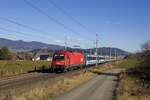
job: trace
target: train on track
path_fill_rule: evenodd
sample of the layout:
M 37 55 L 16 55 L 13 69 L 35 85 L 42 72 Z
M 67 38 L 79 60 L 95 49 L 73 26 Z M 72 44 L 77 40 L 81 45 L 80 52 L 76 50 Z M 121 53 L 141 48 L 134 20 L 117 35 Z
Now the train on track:
M 98 62 L 98 64 L 104 63 L 106 62 L 115 60 L 114 57 L 105 56 L 101 56 L 99 54 L 97 57 L 97 61 L 96 60 L 96 55 L 92 55 L 85 53 L 72 52 L 66 51 L 57 51 L 59 52 L 55 52 L 52 58 L 52 66 L 51 64 L 52 68 L 51 66 L 52 71 L 56 72 L 59 71 L 63 72 L 68 71 L 74 69 L 86 67 L 91 65 L 95 65 L 96 63 L 97 62 Z

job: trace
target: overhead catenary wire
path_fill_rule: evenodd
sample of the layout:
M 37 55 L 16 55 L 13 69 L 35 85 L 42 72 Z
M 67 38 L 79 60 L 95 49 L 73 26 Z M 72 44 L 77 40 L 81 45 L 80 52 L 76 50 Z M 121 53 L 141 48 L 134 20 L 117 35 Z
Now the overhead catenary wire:
M 28 25 L 22 24 L 17 22 L 13 20 L 8 19 L 3 17 L 0 17 L 0 19 L 2 19 L 9 22 L 9 23 L 16 24 L 17 25 L 31 30 L 34 31 L 42 33 L 48 33 L 42 30 L 37 29 Z M 28 35 L 31 35 L 29 37 L 32 35 L 33 37 L 33 34 L 29 34 L 27 35 L 27 33 L 22 32 L 9 29 L 3 28 L 1 28 L 1 30 L 9 32 L 13 32 L 18 34 L 23 35 L 26 37 L 28 37 Z M 68 27 L 64 24 L 60 22 L 56 19 L 54 18 L 54 21 L 59 23 L 56 24 L 64 25 L 64 27 L 67 31 L 68 30 L 77 35 L 78 34 L 78 36 L 80 36 L 81 38 L 80 33 L 75 32 L 77 31 L 72 30 L 70 27 Z M 53 17 L 50 16 L 46 13 L 44 13 L 48 15 L 47 17 L 50 18 L 50 17 L 53 18 Z M 26 2 L 27 1 L 29 4 L 30 2 L 28 0 L 23 0 Z M 48 37 L 41 36 L 41 37 L 48 38 Z M 43 10 L 39 9 L 37 9 L 41 11 Z M 82 33 L 81 35 L 83 35 Z
M 14 30 L 9 29 L 0 27 L 0 30 L 7 31 L 7 32 L 11 32 L 19 34 L 21 36 L 22 35 L 26 37 L 27 37 L 29 36 L 25 34 L 25 33 Z
M 83 35 L 77 32 L 71 28 L 67 26 L 63 23 L 59 21 L 55 18 L 51 16 L 47 13 L 41 9 L 37 6 L 36 6 L 31 2 L 28 0 L 24 0 L 24 2 L 37 11 L 41 14 L 45 16 L 50 20 L 61 26 L 66 30 L 69 31 L 74 34 L 78 36 L 78 37 L 82 37 L 82 38 L 86 36 L 80 36 Z M 85 38 L 85 40 L 86 40 L 86 39 Z
M 41 36 L 39 37 L 45 38 L 49 40 L 50 39 L 54 41 L 52 42 L 56 42 L 52 39 L 54 38 L 49 37 L 45 37 L 45 35 L 46 34 L 50 34 L 49 33 L 42 30 L 40 30 L 36 28 L 34 28 L 28 25 L 22 24 L 13 20 L 6 18 L 0 16 L 0 19 L 8 22 L 16 25 L 24 28 L 29 29 L 31 30 L 39 33 L 38 35 L 39 35 Z M 26 34 L 22 32 L 18 32 L 13 30 L 1 28 L 3 30 L 8 31 L 12 31 L 16 33 L 16 32 L 19 33 L 24 34 L 24 35 Z M 44 36 L 43 33 L 44 33 L 45 33 Z M 28 35 L 30 35 L 29 33 Z M 42 35 L 40 35 L 41 33 Z
M 0 30 L 8 32 L 17 33 L 17 36 L 21 36 L 25 38 L 29 38 L 34 39 L 30 36 L 34 36 L 35 35 L 29 34 L 27 35 L 26 33 L 14 30 L 5 28 L 0 27 Z M 14 35 L 14 34 L 13 33 L 13 35 Z
M 45 38 L 49 40 L 50 39 L 53 40 L 53 42 L 57 43 L 56 41 L 53 40 L 53 38 L 50 37 L 46 37 L 45 34 L 49 34 L 48 32 L 30 26 L 28 25 L 22 24 L 22 23 L 20 23 L 14 20 L 10 19 L 0 16 L 0 19 L 6 21 L 10 23 L 19 26 L 19 27 L 22 27 L 40 33 L 38 35 L 40 35 L 40 37 L 42 37 Z M 7 31 L 10 31 L 9 29 L 4 29 L 3 27 L 2 30 L 5 30 L 5 31 L 7 30 Z M 17 33 L 21 33 L 22 34 L 22 32 L 17 32 Z M 23 33 L 25 35 L 25 33 Z M 77 41 L 75 41 L 76 43 Z M 12 33 L 12 30 L 11 30 Z M 14 30 L 13 30 L 14 31 Z M 15 33 L 16 33 L 16 32 Z M 43 34 L 44 34 L 44 35 Z
M 10 23 L 15 24 L 22 27 L 29 29 L 33 31 L 39 32 L 42 33 L 48 33 L 44 31 L 39 29 L 34 28 L 28 25 L 22 24 L 13 20 L 6 18 L 0 16 L 0 19 L 6 21 Z
M 11 34 L 1 31 L 0 30 L 0 35 L 4 35 L 2 36 L 6 35 L 8 37 L 12 37 L 10 38 L 14 37 L 13 38 L 15 37 L 15 40 L 17 36 L 18 37 L 20 35 L 15 35 Z
M 50 39 L 53 40 L 53 42 L 57 43 L 56 41 L 53 40 L 53 38 L 50 38 L 50 37 L 45 37 L 45 34 L 49 34 L 49 33 L 42 30 L 39 30 L 40 29 L 35 28 L 28 25 L 26 25 L 13 20 L 14 20 L 6 18 L 0 16 L 0 19 L 8 22 L 12 24 L 14 24 L 20 27 L 22 27 L 40 33 L 40 34 L 37 34 L 40 35 L 40 37 L 42 37 L 42 38 L 47 38 L 48 40 Z M 26 36 L 26 33 L 20 32 L 14 30 L 6 29 L 5 28 L 0 28 L 1 30 L 3 30 L 3 31 L 7 31 L 7 32 L 15 32 L 15 33 L 18 33 L 20 35 L 21 34 L 24 35 L 25 37 L 28 37 Z M 43 36 L 43 33 L 45 33 Z M 30 35 L 30 34 L 27 34 Z M 10 35 L 10 34 L 9 34 Z M 14 35 L 14 34 L 13 34 Z M 41 35 L 40 34 L 41 34 Z M 12 36 L 12 35 L 11 35 Z M 76 41 L 77 42 L 77 41 Z
M 6 35 L 10 37 L 17 37 L 19 36 L 20 37 L 34 39 L 30 36 L 32 35 L 26 35 L 28 34 L 18 31 L 9 29 L 0 27 L 0 30 L 7 32 L 16 33 L 18 34 L 12 34 L 8 33 L 2 34 L 3 32 L 0 33 L 2 35 Z M 58 42 L 53 41 L 56 43 Z M 48 40 L 47 42 L 49 42 Z M 16 39 L 17 38 L 15 38 L 15 39 Z
M 57 24 L 58 24 L 64 28 L 66 30 L 70 31 L 70 32 L 80 35 L 75 31 L 73 30 L 69 27 L 68 27 L 64 24 L 60 22 L 56 19 L 48 14 L 44 11 L 42 10 L 38 7 L 33 4 L 29 1 L 28 0 L 24 0 L 24 2 L 37 11 L 48 18 L 49 19 Z
M 64 10 L 64 9 L 59 6 L 52 0 L 48 0 L 49 3 L 51 4 L 61 12 L 65 15 L 67 16 L 73 21 L 78 24 L 78 25 L 86 30 L 87 30 L 86 26 L 81 23 L 77 20 L 71 15 Z
M 89 29 L 83 24 L 77 20 L 65 10 L 61 7 L 57 5 L 54 1 L 55 0 L 49 0 L 47 1 L 51 4 L 61 12 L 69 18 L 74 22 L 76 23 L 82 28 L 88 32 L 89 32 Z

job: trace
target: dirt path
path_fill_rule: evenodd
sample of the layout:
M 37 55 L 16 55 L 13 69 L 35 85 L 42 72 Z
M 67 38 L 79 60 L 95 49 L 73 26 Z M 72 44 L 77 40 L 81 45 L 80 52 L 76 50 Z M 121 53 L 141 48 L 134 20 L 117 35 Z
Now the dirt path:
M 114 96 L 114 91 L 116 87 L 118 81 L 118 77 L 121 71 L 125 70 L 123 69 L 112 69 L 114 70 L 110 70 L 102 73 L 97 73 L 100 74 L 96 77 L 90 80 L 83 84 L 82 84 L 76 88 L 73 89 L 61 95 L 54 99 L 55 100 L 112 100 Z

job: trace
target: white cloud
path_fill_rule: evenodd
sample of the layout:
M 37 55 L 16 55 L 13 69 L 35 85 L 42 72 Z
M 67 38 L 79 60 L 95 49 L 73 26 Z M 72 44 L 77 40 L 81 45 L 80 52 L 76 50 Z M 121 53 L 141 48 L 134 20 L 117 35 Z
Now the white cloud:
M 53 40 L 57 43 L 64 43 L 64 41 L 60 40 Z

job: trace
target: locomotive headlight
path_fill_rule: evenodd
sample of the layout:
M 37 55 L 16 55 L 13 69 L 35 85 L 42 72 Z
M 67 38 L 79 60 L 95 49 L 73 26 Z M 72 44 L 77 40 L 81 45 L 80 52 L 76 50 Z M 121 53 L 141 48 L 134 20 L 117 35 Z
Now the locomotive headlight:
M 81 61 L 83 61 L 83 58 L 81 58 Z

